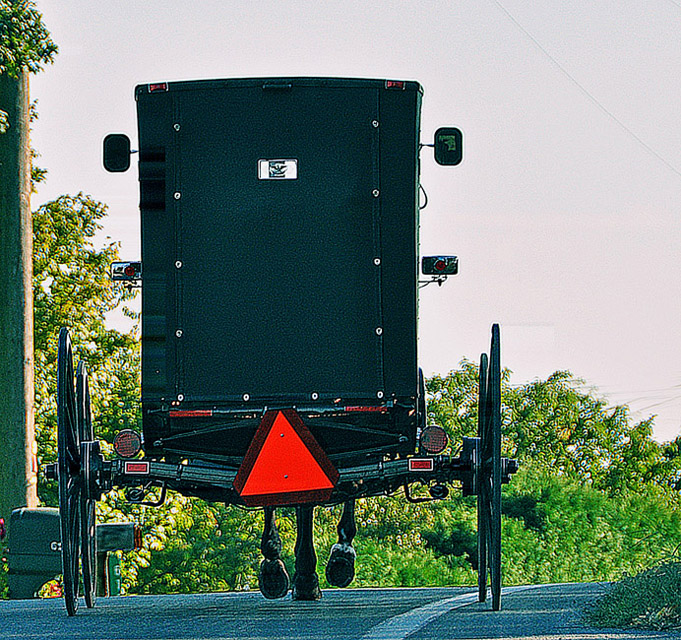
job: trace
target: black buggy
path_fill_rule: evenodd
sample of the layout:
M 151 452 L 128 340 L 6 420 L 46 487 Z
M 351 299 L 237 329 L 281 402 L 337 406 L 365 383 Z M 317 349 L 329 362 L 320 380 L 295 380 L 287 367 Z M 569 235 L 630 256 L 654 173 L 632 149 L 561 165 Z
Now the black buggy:
M 354 575 L 354 501 L 361 497 L 391 494 L 401 489 L 411 501 L 410 485 L 425 484 L 434 500 L 446 497 L 450 483 L 459 483 L 465 495 L 478 496 L 479 598 L 485 601 L 489 574 L 493 609 L 500 609 L 501 486 L 517 468 L 515 461 L 501 457 L 499 328 L 492 327 L 491 354 L 481 356 L 478 436 L 460 442 L 458 455 L 442 455 L 448 444 L 445 430 L 428 422 L 424 381 L 416 359 L 419 274 L 419 151 L 433 145 L 439 164 L 457 164 L 461 159 L 461 132 L 451 128 L 438 129 L 434 144 L 419 143 L 421 88 L 417 82 L 321 78 L 271 78 L 162 83 L 137 86 L 142 261 L 113 264 L 113 279 L 142 287 L 142 434 L 123 429 L 115 439 L 116 460 L 105 460 L 93 433 L 87 372 L 83 362 L 74 370 L 68 329 L 60 332 L 58 360 L 58 462 L 47 470 L 59 483 L 65 603 L 69 616 L 76 612 L 81 575 L 87 606 L 94 606 L 96 578 L 95 502 L 114 487 L 125 487 L 130 502 L 160 505 L 168 489 L 207 500 L 266 509 L 259 586 L 266 598 L 283 597 L 292 585 L 293 599 L 320 598 L 312 533 L 314 505 L 345 504 L 326 572 L 330 584 L 347 587 Z M 279 556 L 281 546 L 273 514 L 277 506 L 296 506 L 298 529 L 295 575 L 291 581 Z M 105 138 L 104 164 L 108 171 L 126 171 L 130 164 L 130 141 L 122 134 Z M 438 283 L 458 271 L 456 256 L 434 256 L 421 258 L 421 273 Z

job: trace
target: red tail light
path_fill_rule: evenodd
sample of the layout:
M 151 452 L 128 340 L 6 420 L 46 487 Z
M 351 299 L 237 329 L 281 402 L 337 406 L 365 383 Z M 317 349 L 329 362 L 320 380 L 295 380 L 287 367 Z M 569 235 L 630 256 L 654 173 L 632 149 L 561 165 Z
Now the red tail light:
M 419 441 L 422 449 L 424 451 L 431 454 L 437 454 L 441 452 L 446 448 L 449 439 L 447 433 L 442 427 L 436 425 L 432 425 L 425 428 L 422 433 Z
M 120 457 L 127 458 L 131 458 L 135 456 L 141 451 L 142 447 L 141 436 L 133 430 L 129 429 L 124 429 L 115 436 L 113 444 L 116 452 Z

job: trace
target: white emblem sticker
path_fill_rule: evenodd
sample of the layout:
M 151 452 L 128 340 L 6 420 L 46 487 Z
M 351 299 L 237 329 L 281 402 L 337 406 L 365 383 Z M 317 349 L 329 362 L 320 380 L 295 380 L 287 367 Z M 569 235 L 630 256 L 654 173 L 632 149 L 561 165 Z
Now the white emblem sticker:
M 258 162 L 258 176 L 260 180 L 274 180 L 297 179 L 297 159 L 260 159 Z

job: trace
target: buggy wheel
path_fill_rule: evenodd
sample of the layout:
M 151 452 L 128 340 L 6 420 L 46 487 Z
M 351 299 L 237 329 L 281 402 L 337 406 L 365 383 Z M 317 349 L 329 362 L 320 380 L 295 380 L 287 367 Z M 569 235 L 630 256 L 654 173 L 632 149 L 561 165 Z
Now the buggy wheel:
M 498 611 L 501 607 L 501 390 L 500 353 L 499 326 L 495 324 L 492 329 L 492 339 L 489 364 L 486 355 L 481 356 L 478 428 L 480 441 L 480 458 L 478 468 L 478 571 L 479 601 L 486 601 L 487 575 L 489 571 L 493 610 Z
M 95 499 L 87 494 L 90 483 L 86 475 L 91 450 L 82 444 L 93 441 L 94 437 L 92 424 L 89 387 L 87 370 L 83 362 L 79 362 L 76 377 L 76 396 L 78 433 L 81 445 L 81 479 L 82 483 L 80 504 L 81 558 L 84 596 L 88 608 L 94 607 L 96 598 L 97 576 L 96 535 Z
M 501 491 L 502 487 L 501 476 L 501 380 L 499 324 L 494 324 L 492 328 L 492 337 L 490 357 L 488 394 L 490 398 L 490 414 L 492 445 L 492 472 L 491 521 L 490 540 L 491 544 L 490 553 L 490 576 L 493 606 L 493 610 L 498 611 L 501 607 Z
M 419 368 L 418 377 L 418 396 L 416 405 L 417 411 L 417 427 L 421 429 L 425 429 L 427 425 L 427 414 L 426 391 L 423 369 Z
M 78 414 L 74 384 L 73 358 L 71 342 L 68 329 L 62 328 L 59 335 L 57 389 L 58 429 L 59 513 L 60 517 L 64 596 L 68 616 L 74 616 L 78 607 L 80 543 L 81 533 L 81 503 L 82 487 L 80 475 L 81 462 L 80 449 L 80 436 L 78 428 Z
M 482 443 L 486 442 L 485 433 L 487 422 L 486 418 L 487 396 L 487 382 L 488 358 L 486 354 L 481 354 L 479 378 L 478 419 L 478 437 L 480 441 L 476 492 L 477 500 L 478 544 L 477 549 L 479 602 L 485 602 L 487 595 L 487 548 L 489 524 L 489 493 L 486 479 L 484 475 L 482 461 L 487 457 Z

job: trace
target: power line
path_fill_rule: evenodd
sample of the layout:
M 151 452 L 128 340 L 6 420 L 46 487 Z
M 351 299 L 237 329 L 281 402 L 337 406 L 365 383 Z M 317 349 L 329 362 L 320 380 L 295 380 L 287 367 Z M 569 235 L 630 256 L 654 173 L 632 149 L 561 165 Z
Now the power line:
M 652 155 L 664 164 L 669 169 L 681 178 L 681 172 L 631 130 L 618 118 L 612 113 L 578 81 L 545 49 L 542 45 L 498 0 L 494 0 L 494 2 L 523 34 L 533 42 L 533 43 L 553 64 L 568 80 L 578 88 L 581 93 L 635 140 Z M 674 0 L 670 0 L 675 4 Z
M 681 400 L 681 394 L 673 397 L 661 400 L 652 404 L 650 404 L 637 410 L 642 412 L 674 402 Z

